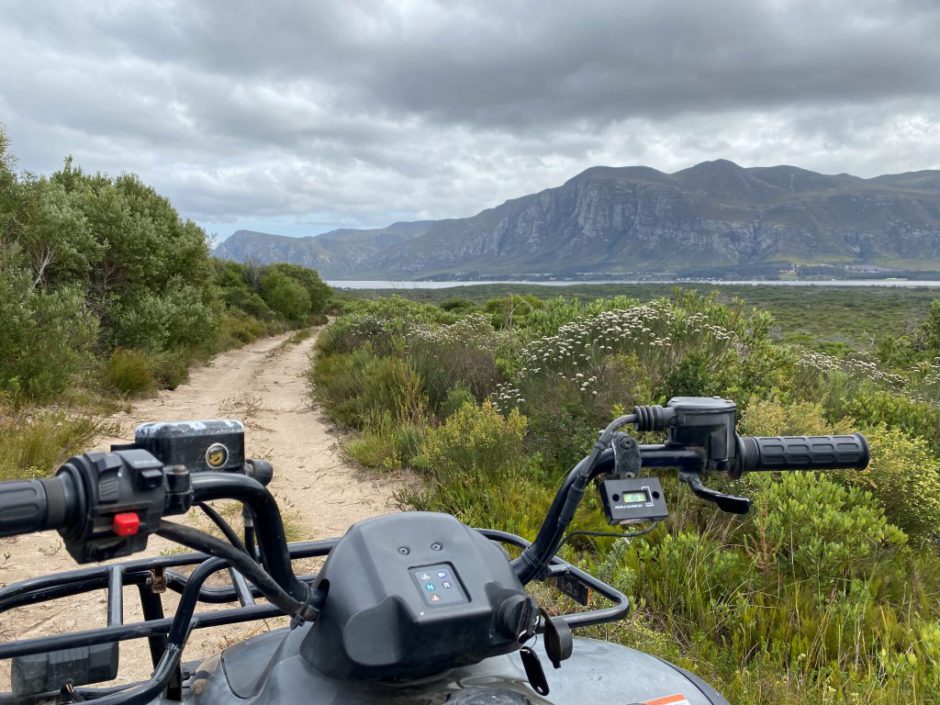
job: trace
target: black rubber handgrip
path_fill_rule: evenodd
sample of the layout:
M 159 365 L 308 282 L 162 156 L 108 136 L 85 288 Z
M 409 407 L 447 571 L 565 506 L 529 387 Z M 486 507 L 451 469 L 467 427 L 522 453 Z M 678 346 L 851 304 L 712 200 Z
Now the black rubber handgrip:
M 39 480 L 26 480 L 24 481 L 12 481 L 0 483 L 0 538 L 40 531 L 47 528 L 48 508 L 46 489 L 43 482 Z
M 866 439 L 859 432 L 848 435 L 815 436 L 751 437 L 738 437 L 737 449 L 738 455 L 735 467 L 736 475 L 746 472 L 759 470 L 768 471 L 842 469 L 864 469 L 869 464 L 870 454 Z

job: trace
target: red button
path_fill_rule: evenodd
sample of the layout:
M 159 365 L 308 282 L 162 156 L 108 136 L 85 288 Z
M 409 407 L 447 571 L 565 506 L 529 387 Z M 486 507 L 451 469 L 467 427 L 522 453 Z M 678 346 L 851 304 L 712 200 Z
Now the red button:
M 139 529 L 140 521 L 139 516 L 135 513 L 129 512 L 114 515 L 112 527 L 115 534 L 122 537 L 136 535 Z

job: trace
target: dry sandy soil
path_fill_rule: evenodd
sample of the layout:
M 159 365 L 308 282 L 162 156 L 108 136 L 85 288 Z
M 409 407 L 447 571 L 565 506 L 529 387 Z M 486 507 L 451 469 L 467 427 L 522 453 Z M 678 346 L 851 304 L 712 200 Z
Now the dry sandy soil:
M 275 472 L 270 487 L 298 538 L 323 538 L 342 534 L 350 524 L 367 517 L 396 510 L 392 494 L 404 482 L 400 477 L 376 474 L 359 469 L 344 458 L 337 435 L 308 396 L 303 374 L 308 367 L 316 336 L 293 345 L 289 334 L 260 340 L 246 347 L 219 355 L 210 364 L 192 371 L 188 384 L 138 402 L 112 419 L 120 430 L 117 438 L 99 438 L 96 449 L 107 449 L 111 443 L 132 441 L 135 426 L 146 421 L 218 418 L 238 418 L 246 424 L 246 457 L 263 457 L 272 462 Z M 103 592 L 16 610 L 0 615 L 0 641 L 85 629 L 105 625 L 105 596 Z M 56 533 L 50 533 L 0 540 L 0 585 L 56 571 L 70 570 L 76 567 Z M 184 656 L 185 661 L 207 656 L 226 644 L 275 625 L 254 623 L 194 632 Z M 122 680 L 136 680 L 150 676 L 151 666 L 146 643 L 138 640 L 122 647 L 120 672 Z M 135 590 L 125 591 L 125 622 L 139 617 Z M 168 542 L 153 538 L 145 555 L 156 555 L 173 547 Z M 0 692 L 9 688 L 9 661 L 0 661 Z M 170 613 L 175 595 L 166 600 Z

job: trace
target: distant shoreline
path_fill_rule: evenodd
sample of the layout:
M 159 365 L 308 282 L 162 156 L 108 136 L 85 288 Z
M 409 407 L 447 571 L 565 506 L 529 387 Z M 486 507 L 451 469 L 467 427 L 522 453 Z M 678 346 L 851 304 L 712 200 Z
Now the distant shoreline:
M 325 280 L 330 287 L 341 289 L 368 290 L 387 289 L 391 290 L 438 289 L 488 285 L 509 285 L 559 287 L 601 285 L 635 285 L 668 284 L 683 285 L 692 284 L 720 286 L 855 287 L 940 288 L 940 280 L 877 279 L 833 280 L 724 280 L 706 279 L 620 280 L 496 280 L 411 281 L 407 280 Z

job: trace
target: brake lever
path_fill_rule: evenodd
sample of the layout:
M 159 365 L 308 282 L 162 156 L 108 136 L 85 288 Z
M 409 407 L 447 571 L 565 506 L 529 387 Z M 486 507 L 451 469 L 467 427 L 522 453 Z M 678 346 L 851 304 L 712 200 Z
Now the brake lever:
M 749 498 L 728 495 L 709 488 L 704 485 L 700 473 L 693 471 L 679 471 L 678 479 L 686 483 L 697 497 L 714 503 L 721 511 L 743 515 L 749 512 L 751 502 Z

